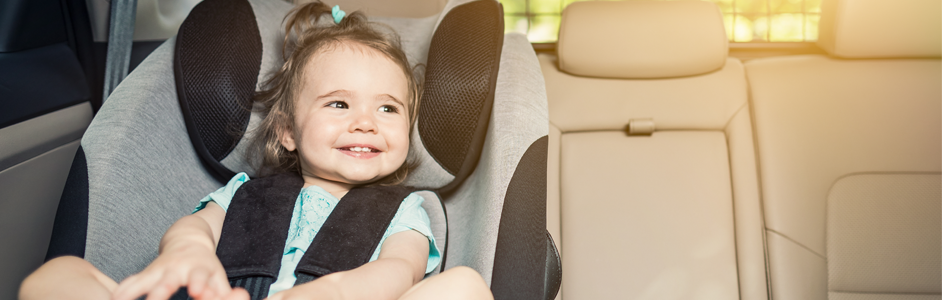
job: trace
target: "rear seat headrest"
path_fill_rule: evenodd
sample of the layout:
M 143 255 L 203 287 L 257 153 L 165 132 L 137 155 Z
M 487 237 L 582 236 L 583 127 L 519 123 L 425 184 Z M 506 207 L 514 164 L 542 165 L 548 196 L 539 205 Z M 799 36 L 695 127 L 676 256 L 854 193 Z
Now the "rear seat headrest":
M 585 76 L 616 78 L 656 78 L 690 76 L 714 71 L 725 65 L 728 51 L 727 38 L 721 13 L 714 3 L 700 1 L 592 1 L 572 3 L 563 11 L 558 43 L 559 68 L 568 73 Z
M 819 30 L 818 45 L 832 55 L 847 58 L 886 58 L 909 57 L 939 57 L 942 53 L 942 27 L 939 22 L 942 18 L 942 0 L 899 0 L 895 1 L 877 0 L 825 0 L 822 4 L 822 12 Z

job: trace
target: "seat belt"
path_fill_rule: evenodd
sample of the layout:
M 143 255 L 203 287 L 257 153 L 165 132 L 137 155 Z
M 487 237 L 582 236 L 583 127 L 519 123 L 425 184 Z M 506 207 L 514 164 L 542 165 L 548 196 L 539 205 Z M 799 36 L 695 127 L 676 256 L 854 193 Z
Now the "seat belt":
M 136 12 L 137 0 L 111 0 L 109 32 L 102 103 L 108 98 L 114 89 L 128 74 L 129 64 L 133 40 Z

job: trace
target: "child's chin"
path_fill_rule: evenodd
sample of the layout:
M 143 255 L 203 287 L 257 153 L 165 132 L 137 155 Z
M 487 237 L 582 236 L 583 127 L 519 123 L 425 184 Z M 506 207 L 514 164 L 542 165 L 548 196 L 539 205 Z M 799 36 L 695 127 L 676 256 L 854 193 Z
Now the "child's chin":
M 373 183 L 382 179 L 385 176 L 372 176 L 362 175 L 358 176 L 356 175 L 352 175 L 354 176 L 350 176 L 346 177 L 347 181 L 352 184 L 357 185 L 363 185 Z

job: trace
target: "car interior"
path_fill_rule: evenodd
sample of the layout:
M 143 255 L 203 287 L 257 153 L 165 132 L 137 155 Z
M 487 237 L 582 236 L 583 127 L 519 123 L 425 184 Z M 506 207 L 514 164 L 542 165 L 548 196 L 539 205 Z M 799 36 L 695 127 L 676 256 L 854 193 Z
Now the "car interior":
M 405 183 L 420 188 L 445 260 L 438 271 L 466 265 L 481 273 L 496 299 L 862 299 L 942 299 L 942 2 L 935 0 L 660 0 L 324 0 L 348 11 L 359 10 L 398 33 L 409 60 L 422 65 L 425 88 L 409 156 L 418 166 Z M 81 256 L 118 281 L 141 270 L 155 257 L 160 237 L 172 222 L 191 211 L 195 203 L 239 171 L 252 171 L 244 157 L 246 142 L 261 116 L 244 108 L 269 74 L 283 63 L 281 22 L 292 6 L 310 0 L 1 0 L 0 9 L 0 235 L 0 299 L 16 299 L 20 282 L 46 260 L 63 255 Z

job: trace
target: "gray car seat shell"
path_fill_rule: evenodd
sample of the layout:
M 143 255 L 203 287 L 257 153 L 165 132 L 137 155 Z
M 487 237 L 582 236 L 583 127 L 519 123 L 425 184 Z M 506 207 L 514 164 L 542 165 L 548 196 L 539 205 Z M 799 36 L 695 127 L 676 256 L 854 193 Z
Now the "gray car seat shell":
M 410 160 L 419 164 L 405 183 L 429 189 L 419 193 L 425 198 L 436 238 L 443 242 L 444 260 L 441 270 L 461 265 L 475 268 L 491 286 L 497 299 L 542 299 L 555 297 L 559 277 L 557 252 L 545 229 L 547 107 L 544 84 L 535 54 L 524 36 L 517 34 L 502 35 L 498 32 L 499 40 L 489 43 L 495 66 L 488 69 L 496 78 L 483 94 L 493 99 L 478 99 L 483 118 L 474 119 L 474 131 L 482 134 L 459 137 L 464 145 L 476 146 L 477 150 L 465 148 L 464 153 L 481 153 L 472 157 L 446 156 L 425 145 L 438 143 L 427 130 L 422 130 L 423 119 L 434 120 L 422 112 L 413 134 Z M 189 213 L 198 199 L 219 187 L 221 178 L 194 149 L 193 134 L 178 102 L 181 88 L 175 84 L 173 60 L 177 39 L 171 38 L 156 50 L 119 85 L 101 110 L 84 136 L 61 201 L 48 258 L 66 254 L 82 256 L 116 281 L 142 270 L 157 254 L 157 248 L 163 232 L 177 219 Z M 387 24 L 401 36 L 403 48 L 412 63 L 429 63 L 428 74 L 436 73 L 429 49 L 441 29 L 438 24 L 447 24 L 452 13 L 473 15 L 487 9 L 501 21 L 499 4 L 490 0 L 452 0 L 439 15 L 416 19 L 372 17 L 371 21 Z M 292 5 L 276 1 L 248 1 L 257 23 L 262 52 L 255 89 L 281 64 L 282 19 Z M 246 136 L 225 147 L 227 151 L 210 153 L 223 168 L 234 171 L 251 171 L 244 159 L 246 141 L 262 116 L 252 111 L 245 122 Z M 463 23 L 455 28 L 475 28 L 476 23 Z M 503 30 L 499 23 L 490 30 Z M 434 103 L 426 97 L 423 104 Z M 81 216 L 86 206 L 87 218 Z

